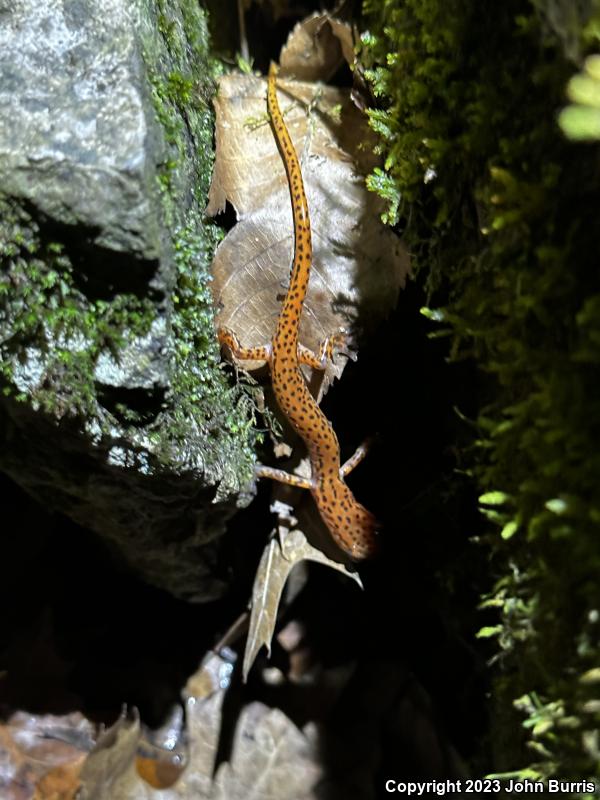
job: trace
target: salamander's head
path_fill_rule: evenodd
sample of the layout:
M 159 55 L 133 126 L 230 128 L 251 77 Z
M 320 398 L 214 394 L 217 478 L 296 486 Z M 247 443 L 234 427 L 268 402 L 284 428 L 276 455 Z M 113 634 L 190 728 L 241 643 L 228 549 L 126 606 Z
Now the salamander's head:
M 338 542 L 344 551 L 354 560 L 360 560 L 372 557 L 376 554 L 379 546 L 378 534 L 380 527 L 375 517 L 369 511 L 355 500 L 350 514 L 352 521 L 351 528 L 347 530 L 344 543 Z
M 321 515 L 337 545 L 353 560 L 360 560 L 374 556 L 378 548 L 378 533 L 380 526 L 374 516 L 356 500 L 344 482 L 336 480 L 335 485 L 331 484 L 324 486 L 314 494 Z

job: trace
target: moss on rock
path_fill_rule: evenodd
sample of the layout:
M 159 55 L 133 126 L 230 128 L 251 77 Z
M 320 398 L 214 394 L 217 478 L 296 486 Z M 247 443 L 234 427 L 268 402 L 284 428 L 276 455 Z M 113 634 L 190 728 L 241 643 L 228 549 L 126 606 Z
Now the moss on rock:
M 226 582 L 217 569 L 222 534 L 236 506 L 247 502 L 254 458 L 253 403 L 239 387 L 231 386 L 221 365 L 213 324 L 209 266 L 221 231 L 203 215 L 214 155 L 212 97 L 219 68 L 210 56 L 206 15 L 193 0 L 143 0 L 111 6 L 109 13 L 84 0 L 77 19 L 77 58 L 67 58 L 72 43 L 69 10 L 38 3 L 29 16 L 26 5 L 10 11 L 8 22 L 23 38 L 25 47 L 35 47 L 36 27 L 52 16 L 52 34 L 59 38 L 34 80 L 26 70 L 17 76 L 23 88 L 16 99 L 8 86 L 1 99 L 30 122 L 31 134 L 0 165 L 5 174 L 23 162 L 34 173 L 31 180 L 21 177 L 0 199 L 0 349 L 2 469 L 49 508 L 61 511 L 115 544 L 122 556 L 147 580 L 182 597 L 209 600 L 226 591 Z M 36 113 L 42 103 L 27 103 L 28 93 L 47 93 L 50 110 L 55 90 L 65 99 L 53 129 Z M 55 50 L 67 65 L 56 90 Z
M 214 332 L 212 299 L 209 287 L 212 256 L 222 234 L 200 211 L 205 207 L 214 156 L 212 98 L 221 65 L 210 56 L 206 15 L 193 0 L 183 0 L 176 5 L 159 0 L 148 4 L 149 19 L 158 18 L 158 26 L 147 26 L 143 40 L 144 56 L 151 85 L 153 105 L 165 135 L 169 155 L 160 167 L 158 178 L 164 215 L 170 231 L 176 275 L 172 312 L 174 372 L 172 376 L 169 407 L 162 414 L 160 428 L 153 431 L 157 452 L 165 454 L 176 451 L 184 453 L 201 452 L 205 477 L 210 482 L 221 481 L 219 496 L 241 489 L 249 483 L 252 475 L 254 434 L 252 404 L 247 395 L 236 388 L 231 388 L 219 365 L 219 351 Z M 189 132 L 195 146 L 189 151 Z
M 56 418 L 79 416 L 95 440 L 108 436 L 129 441 L 132 448 L 149 449 L 154 470 L 201 470 L 206 484 L 218 484 L 220 497 L 240 490 L 250 479 L 253 460 L 252 408 L 246 397 L 230 387 L 219 365 L 218 349 L 214 335 L 209 266 L 219 237 L 218 229 L 203 216 L 213 159 L 211 98 L 218 66 L 210 59 L 206 14 L 194 3 L 186 0 L 176 3 L 140 2 L 138 24 L 146 72 L 150 80 L 149 95 L 164 138 L 154 191 L 162 209 L 162 259 L 170 278 L 170 297 L 139 281 L 134 291 L 111 291 L 107 283 L 106 296 L 96 297 L 87 291 L 72 255 L 74 238 L 79 235 L 76 226 L 58 224 L 16 198 L 4 197 L 0 211 L 0 255 L 3 265 L 0 280 L 2 343 L 1 371 L 5 392 Z M 98 384 L 97 361 L 104 353 L 117 364 L 133 341 L 147 337 L 157 323 L 166 335 L 167 384 L 163 402 L 150 424 L 125 402 L 105 408 Z M 93 250 L 92 232 L 82 232 L 87 253 Z M 123 268 L 135 270 L 135 258 Z

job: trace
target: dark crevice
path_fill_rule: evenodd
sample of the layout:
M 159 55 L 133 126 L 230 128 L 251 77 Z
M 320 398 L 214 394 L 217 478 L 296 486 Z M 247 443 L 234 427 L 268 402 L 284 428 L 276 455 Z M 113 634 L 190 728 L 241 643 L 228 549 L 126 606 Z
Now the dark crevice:
M 141 427 L 145 427 L 154 421 L 164 406 L 165 400 L 165 387 L 154 385 L 151 389 L 143 388 L 131 388 L 111 386 L 96 382 L 96 395 L 99 403 L 122 423 Z
M 214 221 L 223 231 L 228 232 L 237 224 L 237 214 L 232 204 L 227 200 L 223 211 L 222 211 L 214 217 Z
M 47 249 L 56 242 L 62 245 L 62 252 L 69 260 L 73 268 L 73 281 L 77 289 L 90 300 L 110 300 L 120 294 L 131 294 L 141 299 L 146 298 L 157 302 L 162 298 L 162 294 L 151 286 L 159 265 L 159 261 L 140 258 L 129 252 L 120 252 L 98 244 L 101 228 L 94 226 L 87 226 L 80 223 L 72 225 L 57 221 L 41 213 L 30 204 L 25 203 L 24 207 L 39 227 L 41 250 Z

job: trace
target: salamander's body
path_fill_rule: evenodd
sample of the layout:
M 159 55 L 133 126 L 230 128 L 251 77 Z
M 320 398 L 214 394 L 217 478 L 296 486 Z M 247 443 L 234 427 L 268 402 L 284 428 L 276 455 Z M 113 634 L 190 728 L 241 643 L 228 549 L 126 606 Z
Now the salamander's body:
M 373 554 L 376 544 L 375 518 L 354 497 L 343 478 L 362 458 L 364 451 L 360 451 L 342 467 L 338 439 L 331 425 L 310 393 L 300 370 L 300 362 L 322 370 L 331 354 L 335 338 L 324 341 L 319 356 L 307 350 L 298 343 L 299 324 L 308 287 L 312 261 L 312 247 L 309 211 L 298 158 L 278 105 L 276 89 L 276 66 L 271 64 L 268 83 L 268 110 L 287 173 L 293 212 L 295 241 L 294 254 L 289 286 L 282 304 L 276 330 L 270 345 L 260 348 L 241 349 L 235 336 L 226 330 L 219 331 L 219 339 L 230 347 L 235 355 L 240 358 L 268 360 L 270 364 L 274 394 L 282 411 L 307 446 L 311 467 L 311 481 L 274 469 L 259 467 L 257 474 L 309 489 L 321 515 L 337 545 L 353 559 L 361 559 Z

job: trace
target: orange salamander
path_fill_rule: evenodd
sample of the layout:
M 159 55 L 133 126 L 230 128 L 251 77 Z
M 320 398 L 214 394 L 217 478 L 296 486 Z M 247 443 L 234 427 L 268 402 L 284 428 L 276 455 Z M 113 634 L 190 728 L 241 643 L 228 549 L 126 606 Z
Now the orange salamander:
M 299 344 L 299 323 L 308 286 L 312 262 L 312 240 L 308 206 L 299 161 L 278 103 L 276 88 L 277 66 L 271 62 L 268 80 L 267 106 L 274 133 L 286 169 L 293 212 L 295 245 L 289 286 L 282 304 L 275 333 L 270 344 L 262 347 L 243 348 L 234 334 L 222 327 L 218 332 L 219 341 L 228 346 L 235 357 L 244 360 L 263 360 L 270 364 L 273 389 L 278 405 L 306 445 L 311 465 L 311 478 L 307 479 L 268 467 L 257 466 L 257 477 L 266 477 L 309 490 L 313 496 L 320 514 L 336 544 L 355 561 L 373 555 L 376 548 L 377 524 L 373 515 L 358 502 L 343 479 L 364 457 L 366 450 L 363 446 L 342 466 L 338 439 L 331 425 L 310 393 L 299 367 L 301 363 L 323 370 L 340 335 L 330 337 L 323 342 L 318 355 Z

